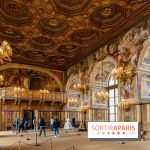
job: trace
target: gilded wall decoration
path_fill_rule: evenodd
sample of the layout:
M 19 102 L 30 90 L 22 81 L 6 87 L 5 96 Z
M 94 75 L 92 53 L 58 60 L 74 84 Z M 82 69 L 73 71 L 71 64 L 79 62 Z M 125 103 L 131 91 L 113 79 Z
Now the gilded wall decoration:
M 81 81 L 89 81 L 90 77 L 92 77 L 97 81 L 101 81 L 101 74 L 98 70 L 95 74 L 91 73 L 96 65 L 103 60 L 104 60 L 105 63 L 105 59 L 109 56 L 115 60 L 117 65 L 121 65 L 125 69 L 131 69 L 133 70 L 137 68 L 139 57 L 143 49 L 145 43 L 149 40 L 150 34 L 150 29 L 149 18 L 146 18 L 145 20 L 134 27 L 124 34 L 124 36 L 120 36 L 116 41 L 109 44 L 103 46 L 103 47 L 99 48 L 99 50 L 92 54 L 81 62 L 69 68 L 67 72 L 68 77 L 71 75 L 77 75 L 79 76 Z M 121 97 L 125 99 L 136 98 L 136 96 L 135 91 L 136 93 L 135 85 L 136 87 L 135 78 L 135 72 L 130 72 L 133 73 L 122 85 L 121 83 Z M 111 69 L 104 63 L 104 75 L 106 74 L 105 82 L 107 81 L 110 73 L 115 66 L 113 65 Z M 149 52 L 145 55 L 148 57 Z M 90 82 L 87 83 L 90 84 Z

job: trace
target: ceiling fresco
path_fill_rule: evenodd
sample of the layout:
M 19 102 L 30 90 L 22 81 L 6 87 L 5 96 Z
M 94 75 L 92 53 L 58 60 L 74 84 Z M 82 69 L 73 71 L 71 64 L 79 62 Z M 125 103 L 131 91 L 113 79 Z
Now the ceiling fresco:
M 150 0 L 0 0 L 0 42 L 7 40 L 12 45 L 13 51 L 12 62 L 33 65 L 52 69 L 61 70 L 65 70 L 78 62 L 82 59 L 86 57 L 93 52 L 97 50 L 107 42 L 113 40 L 117 35 L 121 35 L 125 31 L 149 14 Z

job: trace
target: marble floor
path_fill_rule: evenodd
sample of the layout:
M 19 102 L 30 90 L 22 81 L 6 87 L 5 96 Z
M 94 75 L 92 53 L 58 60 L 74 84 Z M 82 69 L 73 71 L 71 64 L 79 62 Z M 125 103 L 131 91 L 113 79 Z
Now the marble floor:
M 79 136 L 77 131 L 65 133 L 61 130 L 60 131 L 60 136 L 55 138 L 53 135 L 52 131 L 46 130 L 47 135 L 46 137 L 40 136 L 42 137 L 37 136 L 37 142 L 36 139 L 36 133 L 38 136 L 38 132 L 29 131 L 27 136 L 27 133 L 17 134 L 11 131 L 0 131 L 0 150 L 102 150 L 125 150 L 129 149 L 136 150 L 150 150 L 150 142 L 149 140 L 145 141 L 126 141 L 125 144 L 120 144 L 120 142 L 118 141 L 90 141 L 87 137 L 87 132 L 81 132 L 80 131 Z M 20 142 L 20 147 L 19 145 Z

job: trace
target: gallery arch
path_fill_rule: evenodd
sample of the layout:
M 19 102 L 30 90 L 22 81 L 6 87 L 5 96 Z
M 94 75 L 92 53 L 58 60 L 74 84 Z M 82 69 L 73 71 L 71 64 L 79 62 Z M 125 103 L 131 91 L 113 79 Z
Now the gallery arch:
M 66 88 L 67 104 L 66 109 L 71 110 L 73 109 L 79 112 L 82 112 L 82 108 L 83 107 L 85 107 L 85 110 L 83 110 L 84 111 L 86 112 L 86 120 L 102 120 L 109 120 L 109 111 L 108 106 L 109 108 L 109 102 L 104 100 L 100 100 L 100 98 L 98 96 L 99 93 L 102 89 L 103 88 L 109 89 L 109 79 L 111 75 L 111 73 L 114 68 L 116 64 L 114 59 L 110 57 L 107 57 L 103 60 L 95 62 L 92 69 L 90 69 L 87 67 L 88 69 L 84 72 L 90 72 L 90 74 L 88 74 L 88 78 L 86 74 L 85 75 L 87 78 L 88 82 L 84 82 L 81 80 L 83 79 L 82 76 L 83 72 L 82 72 L 71 74 L 67 81 Z M 82 113 L 80 114 L 81 116 L 75 119 L 78 119 L 76 120 L 83 119 Z M 103 69 L 102 66 L 102 62 L 103 64 Z M 114 108 L 114 103 L 113 106 Z

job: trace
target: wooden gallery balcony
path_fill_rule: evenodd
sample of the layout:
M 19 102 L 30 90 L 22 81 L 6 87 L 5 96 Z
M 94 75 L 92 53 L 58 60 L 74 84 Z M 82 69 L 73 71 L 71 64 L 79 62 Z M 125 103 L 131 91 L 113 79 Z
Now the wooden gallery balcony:
M 62 94 L 64 93 L 58 92 L 53 92 L 45 90 L 30 90 L 14 87 L 10 87 L 8 88 L 0 88 L 0 99 L 1 99 L 3 104 L 5 104 L 6 99 L 7 100 L 11 100 L 15 102 L 13 103 L 20 103 L 22 101 L 28 101 L 30 105 L 33 101 L 36 101 L 40 103 L 38 104 L 48 102 L 63 102 L 64 95 Z

